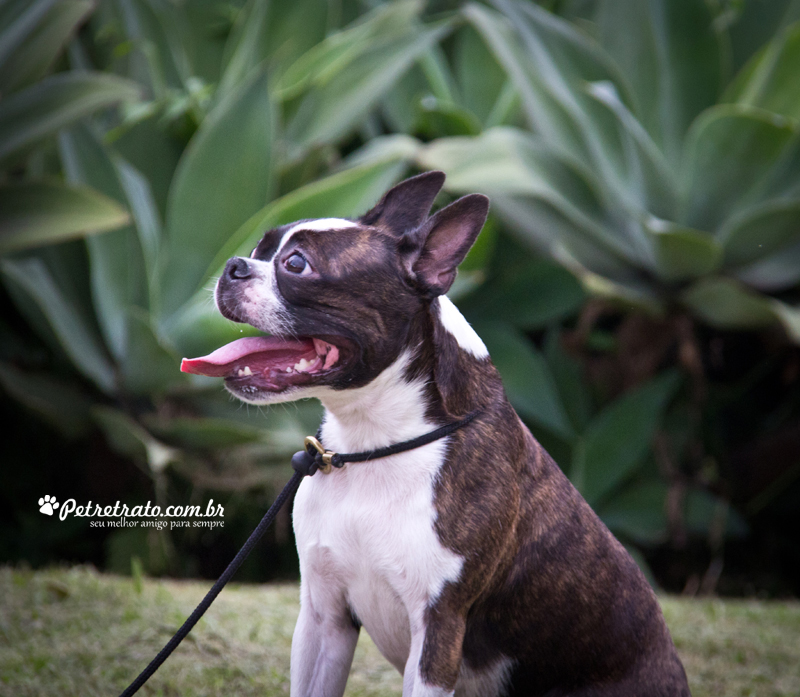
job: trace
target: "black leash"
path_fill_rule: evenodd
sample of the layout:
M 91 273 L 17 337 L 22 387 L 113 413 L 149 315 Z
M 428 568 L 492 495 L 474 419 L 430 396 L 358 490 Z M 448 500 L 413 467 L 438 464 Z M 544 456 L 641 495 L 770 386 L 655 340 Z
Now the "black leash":
M 470 423 L 480 412 L 474 412 L 461 420 L 441 427 L 422 436 L 390 446 L 366 452 L 341 454 L 326 450 L 319 441 L 319 437 L 306 437 L 304 450 L 296 452 L 292 459 L 292 466 L 295 472 L 243 546 L 213 586 L 180 628 L 150 663 L 119 697 L 130 697 L 135 694 L 166 660 L 197 623 L 247 557 L 269 527 L 284 504 L 297 490 L 303 478 L 315 474 L 318 469 L 326 473 L 330 472 L 332 467 L 341 468 L 347 463 L 357 463 L 385 457 L 420 447 L 446 436 Z

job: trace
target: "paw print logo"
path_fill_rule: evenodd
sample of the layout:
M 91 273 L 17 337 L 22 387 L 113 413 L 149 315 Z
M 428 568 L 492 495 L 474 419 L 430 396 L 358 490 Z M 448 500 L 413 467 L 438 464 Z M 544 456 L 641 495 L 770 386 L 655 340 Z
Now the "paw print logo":
M 49 516 L 53 515 L 55 509 L 59 508 L 59 504 L 56 500 L 56 497 L 51 497 L 50 495 L 46 495 L 39 499 L 38 502 L 40 506 L 39 511 L 44 514 Z

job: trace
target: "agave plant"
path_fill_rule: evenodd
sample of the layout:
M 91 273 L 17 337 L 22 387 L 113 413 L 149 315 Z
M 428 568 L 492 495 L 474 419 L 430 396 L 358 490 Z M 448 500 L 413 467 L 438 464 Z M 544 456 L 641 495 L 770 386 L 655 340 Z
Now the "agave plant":
M 93 3 L 86 0 L 7 1 L 0 10 L 0 169 L 0 254 L 95 233 L 121 226 L 128 218 L 126 209 L 88 187 L 64 185 L 39 146 L 59 130 L 91 114 L 121 102 L 138 100 L 141 89 L 134 81 L 96 71 L 51 72 L 65 48 L 93 8 Z
M 701 1 L 685 0 L 687 26 L 650 24 L 657 4 L 624 3 L 623 19 L 662 31 L 619 25 L 613 2 L 596 4 L 597 39 L 530 3 L 498 2 L 495 10 L 468 4 L 458 16 L 426 16 L 421 1 L 383 3 L 366 12 L 357 2 L 285 1 L 249 0 L 238 10 L 221 1 L 177 4 L 166 0 L 102 0 L 78 35 L 74 31 L 93 6 L 76 0 L 74 22 L 61 41 L 68 49 L 47 80 L 70 82 L 98 74 L 122 91 L 79 110 L 45 98 L 37 109 L 2 111 L 19 91 L 0 101 L 0 122 L 30 135 L 9 160 L 4 183 L 44 186 L 39 195 L 51 207 L 54 189 L 83 192 L 113 211 L 118 229 L 80 241 L 31 250 L 29 245 L 55 239 L 57 225 L 48 217 L 0 262 L 3 284 L 32 327 L 83 378 L 66 380 L 19 362 L 0 363 L 0 380 L 7 391 L 68 431 L 97 423 L 115 448 L 143 463 L 164 496 L 167 473 L 174 471 L 199 487 L 244 488 L 269 482 L 298 442 L 317 427 L 314 406 L 251 414 L 230 401 L 215 381 L 179 374 L 181 355 L 202 355 L 250 330 L 223 319 L 212 305 L 210 288 L 228 256 L 249 253 L 265 229 L 299 218 L 360 215 L 411 166 L 445 169 L 450 192 L 483 191 L 491 195 L 495 212 L 466 261 L 453 292 L 485 338 L 514 404 L 616 533 L 635 544 L 662 542 L 669 526 L 662 505 L 668 486 L 658 471 L 649 444 L 670 417 L 682 383 L 674 373 L 656 376 L 616 399 L 592 395 L 579 365 L 560 349 L 557 326 L 584 306 L 588 289 L 660 312 L 704 306 L 717 322 L 742 322 L 743 306 L 751 323 L 791 320 L 793 310 L 752 275 L 755 250 L 726 252 L 738 220 L 724 201 L 755 207 L 743 194 L 720 198 L 730 184 L 699 175 L 709 163 L 701 110 L 738 109 L 730 124 L 773 122 L 757 116 L 766 104 L 720 107 L 722 44 Z M 628 62 L 616 36 L 629 34 L 667 41 L 685 33 L 697 76 L 681 60 L 654 68 L 662 82 L 634 71 L 639 55 L 664 53 L 647 43 Z M 735 94 L 759 94 L 781 76 L 793 44 L 785 33 L 785 49 L 773 48 L 740 74 Z M 686 497 L 685 517 L 688 527 L 705 532 L 728 506 L 704 490 L 694 487 Z M 782 258 L 792 244 L 788 221 L 769 252 Z M 69 236 L 102 229 L 81 218 L 71 226 Z M 745 525 L 730 513 L 728 531 L 740 534 Z M 59 5 L 38 0 L 43 17 Z M 541 349 L 529 340 L 532 333 L 547 336 Z M 779 134 L 796 126 L 784 115 Z M 788 187 L 777 198 L 795 196 Z
M 602 0 L 590 3 L 581 28 L 533 4 L 511 0 L 493 0 L 496 12 L 475 3 L 463 9 L 466 17 L 482 37 L 519 92 L 526 128 L 491 128 L 479 136 L 438 139 L 419 155 L 421 165 L 445 169 L 451 191 L 481 191 L 492 195 L 496 209 L 524 241 L 551 255 L 576 273 L 590 292 L 658 313 L 686 310 L 714 327 L 751 328 L 781 322 L 793 341 L 800 341 L 800 315 L 789 293 L 800 280 L 800 92 L 794 79 L 800 42 L 800 24 L 788 24 L 729 81 L 727 77 L 729 33 L 704 1 L 639 3 Z
M 794 79 L 800 35 L 797 4 L 776 2 L 769 18 L 754 17 L 755 2 L 745 6 L 745 17 L 701 1 L 636 3 L 599 0 L 582 4 L 573 24 L 532 3 L 493 0 L 494 10 L 479 4 L 466 5 L 462 13 L 517 91 L 522 121 L 432 140 L 417 151 L 419 166 L 444 169 L 451 192 L 481 191 L 491 196 L 494 210 L 523 246 L 544 253 L 574 273 L 586 291 L 622 308 L 669 319 L 661 327 L 680 334 L 685 316 L 719 329 L 751 329 L 782 325 L 791 342 L 800 343 L 796 294 L 800 273 L 800 144 L 798 88 Z M 561 301 L 574 293 L 567 283 L 541 291 L 507 254 L 494 265 L 490 281 L 461 304 L 479 328 L 506 379 L 512 400 L 611 528 L 624 539 L 646 545 L 665 539 L 670 526 L 709 534 L 718 554 L 720 530 L 739 537 L 748 529 L 741 517 L 705 485 L 719 474 L 697 475 L 691 484 L 680 470 L 699 468 L 689 450 L 703 440 L 700 420 L 689 415 L 705 410 L 700 389 L 676 386 L 674 375 L 657 375 L 611 403 L 602 398 L 597 411 L 576 366 L 550 338 L 541 352 L 523 335 L 548 325 L 524 312 L 548 304 L 557 319 Z M 700 365 L 690 339 L 677 335 L 685 377 L 697 383 Z M 541 297 L 540 302 L 513 302 L 520 292 Z

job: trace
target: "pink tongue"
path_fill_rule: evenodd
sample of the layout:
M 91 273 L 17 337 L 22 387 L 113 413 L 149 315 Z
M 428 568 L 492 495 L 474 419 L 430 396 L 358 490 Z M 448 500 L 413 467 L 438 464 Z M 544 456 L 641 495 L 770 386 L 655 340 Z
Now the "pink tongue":
M 191 359 L 183 358 L 181 365 L 182 372 L 218 377 L 228 376 L 231 372 L 234 364 L 253 354 L 261 354 L 252 361 L 275 363 L 291 359 L 294 355 L 305 354 L 314 350 L 313 340 L 297 341 L 289 341 L 275 337 L 246 337 L 234 341 L 219 348 L 207 356 Z

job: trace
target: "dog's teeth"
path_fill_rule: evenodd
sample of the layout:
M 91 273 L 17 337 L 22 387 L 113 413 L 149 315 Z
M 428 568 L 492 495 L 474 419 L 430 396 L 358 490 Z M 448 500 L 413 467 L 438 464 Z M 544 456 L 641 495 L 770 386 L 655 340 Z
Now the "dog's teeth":
M 241 369 L 239 369 L 237 375 L 240 377 L 244 375 L 245 374 L 243 370 Z
M 245 366 L 244 370 L 239 373 L 242 374 L 246 376 L 252 376 L 253 374 L 249 366 Z
M 308 360 L 304 358 L 294 365 L 294 370 L 300 372 L 304 372 L 307 368 L 309 364 Z
M 286 369 L 286 373 L 291 373 L 293 372 L 293 368 L 291 367 L 287 367 Z

